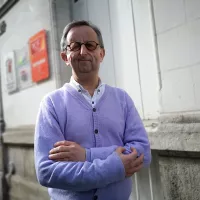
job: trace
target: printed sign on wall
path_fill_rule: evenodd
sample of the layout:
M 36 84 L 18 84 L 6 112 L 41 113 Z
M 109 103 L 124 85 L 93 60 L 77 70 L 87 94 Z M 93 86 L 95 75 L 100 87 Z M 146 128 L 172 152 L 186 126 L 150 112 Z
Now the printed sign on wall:
M 46 31 L 44 30 L 42 30 L 29 39 L 29 50 L 31 66 L 32 76 L 32 81 L 34 82 L 38 82 L 47 79 L 49 76 L 49 70 L 48 55 L 47 48 L 46 35 Z
M 28 50 L 27 46 L 21 49 L 16 51 L 16 64 L 17 70 L 18 84 L 19 84 L 18 88 L 20 89 L 24 89 L 33 85 L 31 71 L 30 63 L 29 58 Z
M 6 86 L 8 93 L 11 93 L 17 90 L 17 83 L 16 76 L 15 59 L 15 55 L 13 51 L 11 52 L 10 52 L 5 55 L 4 56 L 4 64 L 5 70 Z

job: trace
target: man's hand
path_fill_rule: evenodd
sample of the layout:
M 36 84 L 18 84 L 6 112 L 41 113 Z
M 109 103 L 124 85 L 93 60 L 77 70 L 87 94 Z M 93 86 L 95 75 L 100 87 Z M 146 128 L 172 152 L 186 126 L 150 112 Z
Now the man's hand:
M 130 177 L 131 176 L 136 172 L 137 172 L 142 168 L 143 164 L 144 155 L 142 155 L 139 157 L 137 157 L 137 153 L 136 149 L 132 148 L 131 147 L 132 152 L 131 153 L 127 155 L 126 155 L 122 153 L 126 150 L 122 147 L 120 147 L 116 149 L 116 151 L 121 159 L 125 169 L 125 173 L 126 177 Z
M 49 159 L 57 161 L 85 161 L 86 159 L 86 152 L 85 148 L 82 147 L 78 144 L 74 142 L 68 141 L 60 141 L 54 144 L 54 148 L 50 150 L 49 155 Z

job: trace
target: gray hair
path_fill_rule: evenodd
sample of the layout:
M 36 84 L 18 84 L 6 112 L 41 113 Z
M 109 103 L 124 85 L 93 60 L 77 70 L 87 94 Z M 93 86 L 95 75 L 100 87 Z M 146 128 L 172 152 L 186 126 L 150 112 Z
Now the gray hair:
M 66 42 L 67 35 L 72 28 L 82 26 L 88 26 L 90 27 L 96 32 L 100 47 L 103 48 L 104 48 L 104 45 L 102 35 L 100 29 L 96 26 L 89 22 L 84 20 L 80 20 L 82 21 L 74 21 L 70 23 L 64 28 L 60 44 L 61 50 L 61 51 L 65 51 L 67 45 Z

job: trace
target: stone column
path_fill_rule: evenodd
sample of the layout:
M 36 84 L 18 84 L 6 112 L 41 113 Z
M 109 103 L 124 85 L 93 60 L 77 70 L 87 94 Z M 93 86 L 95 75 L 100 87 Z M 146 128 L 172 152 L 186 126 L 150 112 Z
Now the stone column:
M 189 200 L 187 199 L 195 200 L 199 200 L 200 190 L 199 184 L 200 182 L 200 118 L 200 114 L 181 114 L 179 115 L 161 116 L 159 125 L 157 131 L 150 133 L 150 140 L 152 149 L 159 151 L 158 162 L 160 174 L 162 188 L 163 194 L 165 200 Z

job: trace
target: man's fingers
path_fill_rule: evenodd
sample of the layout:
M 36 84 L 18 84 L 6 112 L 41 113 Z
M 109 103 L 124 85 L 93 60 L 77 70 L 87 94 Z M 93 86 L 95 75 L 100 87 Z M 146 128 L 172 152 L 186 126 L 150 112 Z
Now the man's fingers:
M 116 151 L 118 154 L 122 154 L 125 150 L 126 149 L 122 147 L 118 147 L 116 150 Z
M 135 163 L 135 166 L 137 166 L 141 164 L 142 162 L 143 164 L 144 155 L 142 154 L 143 155 L 139 155 L 141 156 L 137 158 L 134 163 Z
M 69 152 L 70 150 L 68 146 L 62 146 L 64 145 L 60 146 L 54 148 L 49 151 L 49 154 L 53 154 L 61 152 Z
M 49 155 L 49 159 L 54 160 L 67 159 L 68 159 L 69 156 L 67 152 L 59 152 L 61 153 L 51 154 Z
M 132 173 L 133 172 L 134 173 L 138 171 L 138 168 L 140 170 L 142 168 L 143 164 L 143 157 L 145 156 L 141 155 L 138 159 L 137 157 L 136 160 L 134 160 L 130 163 L 128 168 L 127 169 L 128 171 Z
M 134 174 L 126 174 L 126 177 L 130 177 Z
M 137 158 L 130 163 L 129 168 L 133 168 L 138 166 L 142 164 L 143 163 L 143 159 L 144 157 L 142 154 L 141 156 Z
M 137 154 L 137 150 L 133 147 L 131 147 L 131 151 L 134 152 L 136 151 Z
M 141 171 L 139 170 L 143 167 L 143 163 L 140 163 L 140 164 L 132 168 L 129 172 L 130 173 L 134 174 L 135 173 L 139 171 Z
M 143 163 L 144 158 L 144 154 L 141 154 L 139 158 L 142 160 Z
M 67 146 L 73 144 L 74 142 L 63 140 L 65 141 L 59 141 L 54 144 L 54 147 L 57 147 L 63 145 L 63 146 Z
M 144 159 L 144 154 L 141 154 L 140 157 L 138 157 L 137 161 L 138 159 L 138 163 L 143 163 Z
M 130 177 L 131 176 L 135 173 L 140 171 L 143 166 L 143 163 L 140 163 L 140 164 L 134 167 L 130 168 L 126 170 L 126 177 Z
M 130 160 L 135 160 L 137 157 L 137 153 L 136 149 L 133 148 L 131 153 L 124 156 L 128 156 L 126 157 Z
M 135 167 L 134 170 L 136 172 L 141 171 L 139 170 L 143 167 L 143 163 L 141 163 L 141 164 Z

